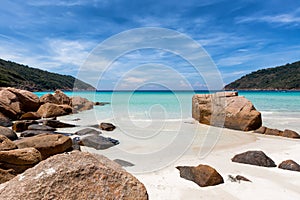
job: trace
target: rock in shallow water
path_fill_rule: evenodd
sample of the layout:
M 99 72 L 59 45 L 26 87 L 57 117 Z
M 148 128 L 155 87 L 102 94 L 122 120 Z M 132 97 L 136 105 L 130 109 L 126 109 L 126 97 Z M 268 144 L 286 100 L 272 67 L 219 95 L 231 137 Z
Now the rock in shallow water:
M 202 187 L 218 185 L 219 184 L 224 183 L 223 177 L 213 168 L 207 165 L 199 165 L 196 167 L 184 166 L 180 166 L 176 167 L 180 172 L 180 177 L 194 182 L 200 186 Z
M 267 156 L 264 152 L 260 151 L 248 151 L 243 153 L 235 155 L 231 160 L 234 162 L 242 163 L 247 164 L 259 166 L 268 167 L 276 167 L 276 165 L 272 159 Z
M 48 199 L 62 199 L 66 200 L 81 199 L 97 200 L 100 199 L 121 199 L 128 200 L 132 199 L 143 200 L 148 200 L 148 195 L 145 186 L 134 177 L 123 169 L 117 164 L 103 156 L 74 151 L 69 154 L 62 154 L 54 156 L 42 162 L 6 183 L 2 184 L 0 188 L 0 200 L 8 199 L 12 200 L 27 199 L 25 200 Z
M 99 127 L 100 127 L 100 129 L 107 131 L 112 131 L 116 128 L 113 124 L 109 123 L 101 123 Z

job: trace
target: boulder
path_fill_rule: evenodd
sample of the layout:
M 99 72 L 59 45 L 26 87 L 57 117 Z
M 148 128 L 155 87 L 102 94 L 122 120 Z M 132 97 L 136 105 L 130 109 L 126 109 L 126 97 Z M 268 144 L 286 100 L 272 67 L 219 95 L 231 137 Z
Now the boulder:
M 16 175 L 15 175 L 13 170 L 11 169 L 8 170 L 0 169 L 0 184 L 1 184 L 10 180 L 14 178 Z
M 281 134 L 281 136 L 291 138 L 300 138 L 300 136 L 297 132 L 287 129 L 285 129 Z
M 0 168 L 5 169 L 12 169 L 17 173 L 21 173 L 25 171 L 27 169 L 32 167 L 36 164 L 42 160 L 41 154 L 37 149 L 33 148 L 25 148 L 23 149 L 18 149 L 7 151 L 0 151 Z
M 247 164 L 259 166 L 268 167 L 276 167 L 276 165 L 272 159 L 267 156 L 264 152 L 260 151 L 248 151 L 243 153 L 235 155 L 231 160 L 234 162 L 242 163 Z
M 15 144 L 16 143 L 14 143 L 5 136 L 4 135 L 0 135 L 0 151 L 5 151 L 10 150 L 18 148 L 17 147 Z
M 176 167 L 180 172 L 180 177 L 194 182 L 200 186 L 201 187 L 212 186 L 224 183 L 223 177 L 213 168 L 207 165 L 198 165 L 197 167 L 185 166 L 180 166 Z
M 28 127 L 28 130 L 32 130 L 47 131 L 56 131 L 56 128 L 50 127 L 50 126 L 35 124 L 31 125 Z
M 99 127 L 100 127 L 100 129 L 107 131 L 112 131 L 116 128 L 113 124 L 109 123 L 101 123 Z
M 103 156 L 87 153 L 77 151 L 73 151 L 68 154 L 64 154 L 56 155 L 48 159 L 41 162 L 37 165 L 11 180 L 1 185 L 0 190 L 0 200 L 14 200 L 25 199 L 29 200 L 42 199 L 62 199 L 66 200 L 81 199 L 129 199 L 148 200 L 148 195 L 145 186 L 132 175 L 127 172 L 117 164 Z
M 28 113 L 24 113 L 20 118 L 20 120 L 37 120 L 41 118 L 41 116 L 36 112 L 26 112 Z
M 282 131 L 277 129 L 266 128 L 265 133 L 263 134 L 268 135 L 281 136 L 282 135 Z
M 15 140 L 19 138 L 18 137 L 16 133 L 12 130 L 6 127 L 1 127 L 0 125 L 0 135 L 4 135 L 5 136 L 9 139 L 11 140 Z
M 22 132 L 28 130 L 28 128 L 29 126 L 34 124 L 38 124 L 38 122 L 33 120 L 23 120 L 21 121 L 17 121 L 13 123 L 12 129 L 17 132 Z
M 193 96 L 192 103 L 192 117 L 201 123 L 209 125 L 218 126 L 233 129 L 245 131 L 249 131 L 258 129 L 262 124 L 261 113 L 257 111 L 253 105 L 249 100 L 242 96 L 238 96 L 238 92 L 221 92 L 214 94 L 197 94 Z
M 84 135 L 89 135 L 93 134 L 98 135 L 103 134 L 101 132 L 91 128 L 87 128 L 80 130 L 74 133 L 77 135 L 83 136 Z
M 71 98 L 71 104 L 70 104 L 74 109 L 76 111 L 83 111 L 93 109 L 94 103 L 85 98 L 79 97 L 80 96 L 76 96 Z
M 286 160 L 279 164 L 278 168 L 284 169 L 287 170 L 296 171 L 300 172 L 300 165 L 294 161 L 292 160 Z
M 18 119 L 23 113 L 37 110 L 39 106 L 39 100 L 38 96 L 30 92 L 25 90 L 21 90 L 13 88 L 0 88 L 0 112 L 11 119 Z
M 101 150 L 109 148 L 118 144 L 119 144 L 119 141 L 111 138 L 107 138 L 99 135 L 90 135 L 80 138 L 80 140 L 79 144 L 85 146 L 91 147 L 97 150 Z
M 40 98 L 40 103 L 43 104 L 47 103 L 60 104 L 59 100 L 53 95 L 51 94 L 46 94 L 41 97 Z
M 50 103 L 46 103 L 42 105 L 41 105 L 37 112 L 41 117 L 48 118 L 60 116 L 64 115 L 68 115 L 68 114 L 72 113 L 72 108 L 66 105 L 67 106 L 61 106 L 56 104 Z
M 55 128 L 65 128 L 72 127 L 76 127 L 76 125 L 72 124 L 70 124 L 58 121 L 59 120 L 45 120 L 44 122 L 43 120 L 43 125 L 49 126 Z
M 57 99 L 59 104 L 64 104 L 69 105 L 70 103 L 70 98 L 60 90 L 56 90 L 53 96 Z
M 68 149 L 72 147 L 72 142 L 71 138 L 60 134 L 41 134 L 36 136 L 24 138 L 15 142 L 19 149 L 30 147 L 33 147 L 37 149 L 41 153 L 42 157 L 42 159 L 45 159 L 53 155 L 65 152 Z
M 20 137 L 30 137 L 42 134 L 56 134 L 56 132 L 50 131 L 34 130 L 27 130 L 23 132 L 20 134 Z
M 12 122 L 9 118 L 5 116 L 0 112 L 0 126 L 8 127 L 12 126 Z

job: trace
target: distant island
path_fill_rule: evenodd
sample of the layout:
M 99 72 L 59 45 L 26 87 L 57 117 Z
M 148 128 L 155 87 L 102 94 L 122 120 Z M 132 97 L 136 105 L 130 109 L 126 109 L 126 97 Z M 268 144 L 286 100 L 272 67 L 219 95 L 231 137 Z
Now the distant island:
M 235 81 L 225 86 L 225 90 L 300 90 L 300 61 L 291 64 L 287 64 L 282 66 L 272 68 L 262 69 L 251 73 L 246 75 Z
M 62 75 L 55 73 L 53 73 L 38 69 L 29 67 L 24 65 L 13 62 L 0 59 L 0 87 L 14 87 L 19 89 L 23 89 L 31 91 L 53 91 L 57 89 L 64 90 L 73 90 L 73 88 L 77 90 L 94 90 L 95 88 L 88 84 L 69 75 Z M 76 80 L 76 88 L 74 88 L 74 83 Z

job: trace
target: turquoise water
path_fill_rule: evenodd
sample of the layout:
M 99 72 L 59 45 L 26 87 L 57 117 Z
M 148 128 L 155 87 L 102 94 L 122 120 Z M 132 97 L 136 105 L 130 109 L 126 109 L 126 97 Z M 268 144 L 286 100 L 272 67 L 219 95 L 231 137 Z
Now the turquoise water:
M 95 102 L 110 102 L 110 105 L 95 107 L 95 117 L 99 120 L 116 118 L 120 118 L 136 120 L 160 120 L 191 119 L 191 102 L 194 92 L 174 92 L 166 91 L 162 92 L 154 91 L 118 92 L 106 92 L 65 92 L 69 96 L 81 96 Z M 287 128 L 295 129 L 300 131 L 300 92 L 294 91 L 281 92 L 273 91 L 244 91 L 239 93 L 240 96 L 244 96 L 250 100 L 258 110 L 262 113 L 264 125 L 282 129 Z M 37 95 L 41 96 L 47 92 L 38 92 Z M 209 93 L 207 92 L 195 92 L 198 94 Z

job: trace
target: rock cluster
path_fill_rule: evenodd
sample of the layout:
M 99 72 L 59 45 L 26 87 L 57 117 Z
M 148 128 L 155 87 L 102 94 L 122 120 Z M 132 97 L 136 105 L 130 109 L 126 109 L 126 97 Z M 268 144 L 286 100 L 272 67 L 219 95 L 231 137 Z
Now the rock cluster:
M 209 125 L 218 126 L 233 129 L 245 131 L 255 130 L 259 128 L 262 124 L 261 113 L 257 111 L 253 105 L 249 100 L 242 96 L 238 96 L 238 92 L 219 92 L 215 94 L 197 94 L 193 96 L 192 103 L 192 117 L 201 123 Z
M 254 133 L 258 133 L 268 135 L 280 136 L 285 137 L 299 139 L 300 137 L 300 136 L 297 132 L 287 129 L 286 129 L 283 131 L 277 129 L 273 129 L 262 126 L 258 129 L 254 131 Z

